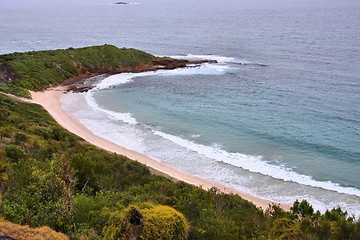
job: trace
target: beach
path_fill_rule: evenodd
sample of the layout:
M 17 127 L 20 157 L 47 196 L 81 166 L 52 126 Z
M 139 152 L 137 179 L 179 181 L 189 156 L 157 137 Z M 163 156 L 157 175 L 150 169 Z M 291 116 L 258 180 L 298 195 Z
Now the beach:
M 172 168 L 153 159 L 143 154 L 125 148 L 102 138 L 94 134 L 77 120 L 67 114 L 61 107 L 60 98 L 67 91 L 62 87 L 57 87 L 46 90 L 42 92 L 31 92 L 32 100 L 31 102 L 42 106 L 61 126 L 92 144 L 107 151 L 119 154 L 141 163 L 156 171 L 163 173 L 171 178 L 178 180 L 207 189 L 214 187 L 221 191 L 221 192 L 237 194 L 264 210 L 272 203 L 279 204 L 283 209 L 287 210 L 291 209 L 289 205 L 279 203 L 266 199 L 259 198 L 243 192 L 219 182 L 212 181 L 207 179 L 200 178 Z

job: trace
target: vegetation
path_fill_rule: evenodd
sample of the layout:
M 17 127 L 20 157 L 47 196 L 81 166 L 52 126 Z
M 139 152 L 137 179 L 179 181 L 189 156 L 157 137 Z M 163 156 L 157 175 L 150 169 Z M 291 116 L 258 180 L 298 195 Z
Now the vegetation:
M 214 188 L 208 191 L 182 182 L 174 182 L 164 177 L 153 175 L 147 167 L 125 157 L 98 149 L 60 127 L 40 106 L 21 102 L 0 94 L 0 217 L 14 223 L 34 227 L 47 226 L 54 230 L 65 234 L 72 239 L 288 239 L 360 239 L 360 222 L 347 214 L 340 208 L 329 210 L 322 214 L 315 212 L 307 201 L 296 201 L 290 211 L 286 212 L 276 205 L 272 205 L 264 212 L 249 202 L 236 195 L 222 193 Z M 19 87 L 22 79 L 18 79 L 14 86 Z M 24 72 L 24 76 L 30 76 L 29 72 Z M 30 86 L 34 83 L 25 83 Z
M 66 50 L 35 51 L 24 53 L 13 53 L 0 56 L 0 82 L 8 83 L 0 85 L 0 90 L 17 95 L 28 97 L 29 95 L 28 90 L 39 91 L 50 85 L 58 84 L 67 79 L 84 75 L 105 73 L 109 73 L 126 70 L 134 70 L 146 66 L 152 66 L 156 58 L 152 55 L 136 49 L 120 49 L 111 45 L 88 47 L 77 49 L 70 48 Z
M 136 207 L 132 206 L 122 213 L 114 212 L 110 212 L 109 215 L 112 216 L 103 231 L 104 239 L 126 239 L 130 237 L 136 239 L 150 239 L 167 240 L 165 239 L 183 240 L 187 239 L 189 230 L 189 224 L 183 215 L 171 207 L 145 203 L 140 207 Z
M 9 222 L 2 219 L 0 219 L 0 238 L 3 239 L 8 239 L 27 240 L 31 239 L 44 240 L 68 240 L 69 238 L 63 234 L 56 232 L 52 230 L 48 227 L 42 227 L 33 229 L 28 227 L 29 226 L 22 226 L 15 224 Z

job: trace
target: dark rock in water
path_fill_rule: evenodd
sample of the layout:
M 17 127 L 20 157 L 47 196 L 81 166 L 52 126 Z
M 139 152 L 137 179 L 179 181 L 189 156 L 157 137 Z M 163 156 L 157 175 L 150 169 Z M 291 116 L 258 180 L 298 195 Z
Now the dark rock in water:
M 115 2 L 117 3 L 113 3 L 116 4 L 120 5 L 123 4 L 129 4 L 126 2 Z

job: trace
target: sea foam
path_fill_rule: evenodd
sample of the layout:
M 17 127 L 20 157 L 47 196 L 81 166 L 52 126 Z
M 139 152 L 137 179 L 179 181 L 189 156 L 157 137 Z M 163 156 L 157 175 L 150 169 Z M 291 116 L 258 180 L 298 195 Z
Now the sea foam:
M 198 66 L 182 68 L 171 70 L 163 70 L 153 71 L 138 73 L 124 73 L 113 75 L 104 79 L 93 88 L 92 91 L 102 90 L 118 86 L 127 83 L 132 82 L 134 78 L 158 75 L 163 76 L 175 76 L 198 75 L 220 75 L 225 74 L 231 72 L 231 67 L 227 66 L 220 65 L 216 64 L 206 63 Z
M 297 173 L 291 168 L 268 161 L 262 156 L 255 156 L 238 153 L 233 153 L 223 150 L 220 145 L 206 146 L 195 142 L 197 137 L 192 137 L 193 141 L 189 140 L 163 132 L 159 130 L 152 129 L 153 134 L 167 141 L 171 142 L 176 146 L 181 147 L 197 155 L 203 156 L 213 162 L 224 163 L 234 167 L 282 181 L 292 184 L 299 184 L 304 186 L 316 188 L 353 196 L 360 197 L 360 190 L 355 188 L 342 186 L 336 183 L 329 181 L 318 181 L 309 176 Z M 130 113 L 120 113 L 108 110 L 103 108 L 97 104 L 93 96 L 93 91 L 99 91 L 129 83 L 138 77 L 155 76 L 153 75 L 166 76 L 207 75 L 219 75 L 234 72 L 232 64 L 255 64 L 250 62 L 234 58 L 212 55 L 188 55 L 186 56 L 174 56 L 177 58 L 181 58 L 193 60 L 200 59 L 216 60 L 218 63 L 207 63 L 190 67 L 171 70 L 163 70 L 139 73 L 125 73 L 111 76 L 105 79 L 101 82 L 92 90 L 86 94 L 86 100 L 89 106 L 95 110 L 105 113 L 109 119 L 118 120 L 131 125 L 141 125 L 136 119 L 132 117 Z M 313 199 L 312 203 L 316 203 L 318 209 L 324 209 L 328 206 L 320 202 L 317 203 L 317 199 L 309 195 L 306 199 Z M 288 196 L 283 196 L 287 203 L 291 203 L 294 199 L 285 199 Z M 274 198 L 275 199 L 280 199 L 281 195 Z
M 111 88 L 125 84 L 133 81 L 135 78 L 142 77 L 158 75 L 163 76 L 169 76 L 174 75 L 178 76 L 195 75 L 218 75 L 225 74 L 230 71 L 230 67 L 216 64 L 209 63 L 205 63 L 198 66 L 192 67 L 181 68 L 170 70 L 162 70 L 145 72 L 137 73 L 123 73 L 110 76 L 104 79 L 96 85 L 93 89 L 86 93 L 85 98 L 89 106 L 95 110 L 100 111 L 108 115 L 110 119 L 119 120 L 129 124 L 138 124 L 137 120 L 131 116 L 131 113 L 120 113 L 105 109 L 99 106 L 96 102 L 93 96 L 94 92 Z
M 158 131 L 154 131 L 154 134 L 169 140 L 178 145 L 214 160 L 244 169 L 254 173 L 257 173 L 287 182 L 292 182 L 308 186 L 315 187 L 336 192 L 360 197 L 360 190 L 355 188 L 340 186 L 339 184 L 328 181 L 324 182 L 315 180 L 312 177 L 300 174 L 285 166 L 275 165 L 267 161 L 261 156 L 253 156 L 240 153 L 230 153 L 218 147 L 202 145 L 182 138 Z M 93 97 L 92 92 L 101 90 L 117 86 L 131 82 L 136 78 L 157 75 L 166 76 L 177 75 L 175 76 L 188 75 L 215 75 L 228 73 L 232 68 L 225 64 L 240 61 L 235 58 L 212 55 L 188 55 L 186 56 L 172 56 L 176 58 L 195 59 L 206 59 L 215 60 L 219 63 L 207 63 L 194 67 L 182 68 L 171 70 L 163 70 L 138 73 L 124 73 L 111 76 L 98 83 L 95 88 L 88 93 L 85 98 L 89 105 L 94 109 L 102 112 L 108 115 L 112 120 L 119 120 L 129 124 L 139 124 L 136 119 L 132 117 L 130 113 L 120 113 L 108 110 L 103 108 L 98 105 Z
M 196 143 L 192 141 L 158 131 L 154 131 L 155 134 L 173 142 L 174 143 L 211 159 L 244 169 L 254 173 L 259 173 L 277 179 L 288 182 L 292 182 L 308 186 L 315 187 L 344 194 L 357 196 L 360 197 L 360 190 L 353 188 L 340 186 L 339 184 L 328 181 L 324 182 L 315 180 L 308 176 L 296 173 L 292 169 L 282 166 L 271 164 L 265 160 L 264 160 L 262 156 L 255 156 L 238 153 L 230 153 L 221 149 L 220 145 L 212 146 L 207 146 Z
M 119 120 L 125 123 L 131 124 L 134 125 L 138 124 L 138 123 L 135 118 L 134 119 L 131 115 L 131 113 L 122 113 L 116 112 L 109 110 L 103 108 L 98 105 L 95 100 L 93 96 L 92 92 L 89 92 L 85 94 L 85 98 L 88 105 L 88 106 L 92 108 L 93 110 L 102 112 L 106 114 L 110 119 L 115 120 Z
M 216 55 L 197 55 L 190 54 L 186 55 L 179 55 L 171 56 L 171 57 L 179 59 L 192 60 L 208 60 L 217 61 L 217 63 L 222 64 L 230 64 L 249 65 L 253 65 L 266 66 L 265 64 L 258 62 L 253 62 L 242 59 L 232 57 L 228 57 Z

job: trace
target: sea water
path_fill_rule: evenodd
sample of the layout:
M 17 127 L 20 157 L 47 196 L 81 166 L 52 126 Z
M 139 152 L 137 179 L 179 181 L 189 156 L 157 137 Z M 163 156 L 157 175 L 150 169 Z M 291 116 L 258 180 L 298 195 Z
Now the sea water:
M 139 4 L 117 6 L 102 1 L 80 2 L 75 5 L 58 3 L 58 6 L 41 5 L 16 7 L 12 6 L 0 10 L 0 53 L 30 50 L 75 47 L 96 44 L 110 43 L 122 47 L 136 47 L 156 54 L 188 59 L 210 59 L 218 62 L 189 68 L 145 73 L 116 75 L 99 82 L 91 92 L 80 94 L 66 94 L 62 100 L 63 107 L 96 134 L 125 147 L 138 151 L 177 169 L 205 178 L 215 180 L 257 196 L 290 204 L 297 199 L 308 199 L 318 210 L 339 206 L 360 217 L 360 66 L 360 4 L 356 1 L 265 1 L 227 1 L 138 1 Z M 38 13 L 31 12 L 35 7 Z

